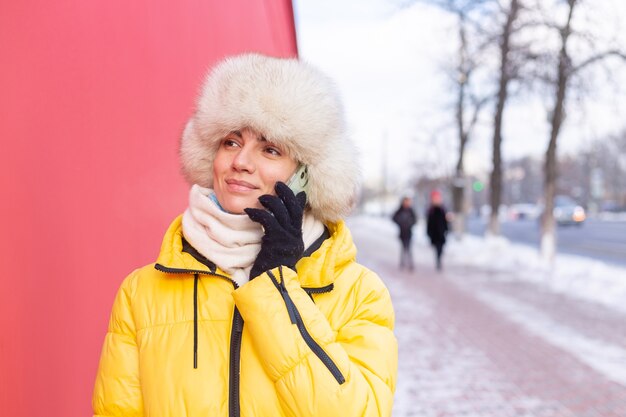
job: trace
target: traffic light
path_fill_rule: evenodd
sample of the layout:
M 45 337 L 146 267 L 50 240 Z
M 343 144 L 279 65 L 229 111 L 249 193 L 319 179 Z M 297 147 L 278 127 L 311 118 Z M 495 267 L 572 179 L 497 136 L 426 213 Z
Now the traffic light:
M 475 192 L 479 192 L 483 190 L 484 188 L 484 183 L 478 180 L 475 180 L 472 185 L 472 187 Z

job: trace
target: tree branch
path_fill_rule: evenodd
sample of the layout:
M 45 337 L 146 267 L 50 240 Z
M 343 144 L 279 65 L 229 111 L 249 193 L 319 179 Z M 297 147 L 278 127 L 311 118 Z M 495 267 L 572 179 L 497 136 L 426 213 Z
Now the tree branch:
M 605 59 L 609 57 L 616 57 L 620 58 L 626 62 L 626 52 L 619 50 L 615 49 L 613 50 L 608 50 L 594 55 L 586 59 L 571 69 L 571 74 L 575 74 L 586 67 L 598 61 Z

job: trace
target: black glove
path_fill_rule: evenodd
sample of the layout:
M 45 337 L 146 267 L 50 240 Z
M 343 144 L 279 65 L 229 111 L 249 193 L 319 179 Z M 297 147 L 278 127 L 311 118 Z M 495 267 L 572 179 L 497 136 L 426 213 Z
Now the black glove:
M 304 249 L 302 234 L 302 222 L 304 209 L 306 202 L 306 195 L 304 191 L 294 195 L 293 191 L 285 184 L 278 181 L 275 186 L 276 196 L 266 194 L 259 197 L 259 201 L 267 210 L 252 208 L 245 208 L 244 210 L 251 220 L 261 224 L 264 229 L 264 235 L 261 244 L 261 249 L 252 267 L 250 274 L 250 280 L 267 271 L 282 265 L 295 270 L 295 265 L 302 256 Z

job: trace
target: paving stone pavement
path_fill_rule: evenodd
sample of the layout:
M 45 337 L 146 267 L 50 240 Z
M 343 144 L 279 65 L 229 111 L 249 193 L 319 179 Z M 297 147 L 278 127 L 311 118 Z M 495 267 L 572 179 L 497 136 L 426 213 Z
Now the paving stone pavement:
M 399 369 L 394 416 L 459 417 L 626 417 L 626 315 L 599 305 L 554 293 L 534 283 L 520 280 L 511 274 L 444 263 L 444 271 L 434 271 L 430 249 L 424 245 L 415 245 L 414 253 L 417 263 L 414 271 L 398 271 L 399 246 L 394 227 L 354 217 L 348 222 L 359 249 L 358 260 L 381 275 L 391 292 L 396 313 L 396 333 L 399 343 Z

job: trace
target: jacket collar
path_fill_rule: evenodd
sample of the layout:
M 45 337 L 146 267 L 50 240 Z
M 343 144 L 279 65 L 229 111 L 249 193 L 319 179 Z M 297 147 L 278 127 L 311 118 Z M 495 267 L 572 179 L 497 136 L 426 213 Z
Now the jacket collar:
M 322 242 L 320 247 L 308 256 L 302 258 L 296 265 L 301 286 L 305 288 L 323 288 L 333 284 L 336 272 L 352 261 L 356 260 L 356 250 L 350 233 L 344 222 L 326 224 L 330 237 Z M 178 216 L 169 227 L 165 235 L 161 246 L 161 250 L 156 262 L 155 268 L 163 272 L 178 273 L 191 273 L 229 275 L 215 266 L 214 261 L 195 256 L 193 248 L 187 245 L 182 232 L 182 216 Z
M 169 227 L 163 239 L 160 252 L 155 265 L 156 269 L 164 272 L 177 273 L 191 273 L 212 274 L 216 273 L 216 268 L 211 268 L 206 264 L 195 258 L 192 254 L 185 250 L 185 242 L 182 231 L 182 215 L 176 217 Z
M 338 271 L 344 268 L 347 264 L 356 259 L 356 250 L 350 233 L 344 222 L 342 221 L 335 223 L 330 223 L 326 225 L 331 236 L 323 242 L 319 249 L 312 253 L 310 256 L 301 258 L 296 265 L 301 286 L 307 288 L 320 288 L 333 284 Z

